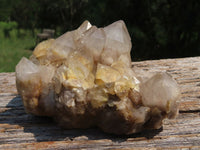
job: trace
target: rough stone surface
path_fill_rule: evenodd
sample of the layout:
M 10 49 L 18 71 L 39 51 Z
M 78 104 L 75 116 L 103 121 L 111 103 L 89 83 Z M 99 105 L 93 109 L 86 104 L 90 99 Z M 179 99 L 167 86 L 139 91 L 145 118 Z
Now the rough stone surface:
M 150 128 L 157 129 L 161 127 L 163 118 L 171 118 L 175 117 L 178 111 L 177 102 L 180 96 L 179 89 L 174 79 L 166 73 L 158 73 L 154 75 L 150 75 L 144 74 L 145 78 L 142 77 L 144 73 L 135 73 L 131 68 L 131 60 L 130 56 L 131 44 L 131 40 L 129 34 L 123 21 L 117 21 L 110 25 L 103 28 L 98 28 L 85 21 L 77 30 L 71 31 L 64 34 L 56 39 L 52 39 L 39 43 L 36 47 L 30 59 L 22 58 L 16 67 L 16 82 L 18 92 L 21 96 L 27 112 L 35 115 L 44 116 L 52 116 L 63 128 L 87 128 L 97 126 L 101 128 L 105 132 L 117 134 L 129 134 L 141 131 L 141 130 Z

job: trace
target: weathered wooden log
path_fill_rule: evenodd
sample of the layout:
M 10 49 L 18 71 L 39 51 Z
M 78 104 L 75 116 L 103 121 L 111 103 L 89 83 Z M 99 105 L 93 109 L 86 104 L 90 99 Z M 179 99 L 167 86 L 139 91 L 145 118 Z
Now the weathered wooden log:
M 43 29 L 43 32 L 42 33 L 38 33 L 37 35 L 37 39 L 36 43 L 38 43 L 44 40 L 51 39 L 49 38 L 54 38 L 54 36 L 55 30 L 49 29 Z
M 50 38 L 54 38 L 55 30 L 49 29 L 43 29 L 43 33 L 46 33 L 50 35 L 52 37 Z
M 136 62 L 132 63 L 133 67 L 136 71 L 141 70 L 152 72 L 166 71 L 174 77 L 180 86 L 182 94 L 179 109 L 180 107 L 179 115 L 176 119 L 170 120 L 164 120 L 163 128 L 156 130 L 150 130 L 127 136 L 119 136 L 106 134 L 96 128 L 81 130 L 80 129 L 66 130 L 60 128 L 50 118 L 33 116 L 25 112 L 20 96 L 17 93 L 15 85 L 15 73 L 0 73 L 0 149 L 200 149 L 200 57 L 194 57 L 192 58 L 170 59 Z

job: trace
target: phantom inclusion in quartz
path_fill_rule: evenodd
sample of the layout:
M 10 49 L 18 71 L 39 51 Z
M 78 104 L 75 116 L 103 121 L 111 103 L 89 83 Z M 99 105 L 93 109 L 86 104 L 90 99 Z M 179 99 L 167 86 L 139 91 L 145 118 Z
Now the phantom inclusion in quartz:
M 87 128 L 97 126 L 106 132 L 116 134 L 131 134 L 146 129 L 157 129 L 161 127 L 163 118 L 171 118 L 175 117 L 178 111 L 177 105 L 177 101 L 180 97 L 180 92 L 176 82 L 168 73 L 158 73 L 150 77 L 142 78 L 142 74 L 135 73 L 131 66 L 131 62 L 130 51 L 132 46 L 130 37 L 124 22 L 120 21 L 115 22 L 103 28 L 97 28 L 86 21 L 77 29 L 66 33 L 55 39 L 49 39 L 38 44 L 34 50 L 30 59 L 22 58 L 16 67 L 16 82 L 18 93 L 21 95 L 25 109 L 29 113 L 40 116 L 52 116 L 58 124 L 63 127 L 68 129 L 75 128 Z

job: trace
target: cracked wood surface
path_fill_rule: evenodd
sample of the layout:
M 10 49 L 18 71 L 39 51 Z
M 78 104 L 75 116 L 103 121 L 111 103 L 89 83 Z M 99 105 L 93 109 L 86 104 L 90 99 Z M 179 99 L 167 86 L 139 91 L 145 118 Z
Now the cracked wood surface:
M 179 115 L 176 119 L 168 120 L 169 119 L 164 120 L 163 127 L 158 130 L 151 130 L 126 136 L 119 136 L 107 134 L 95 128 L 82 130 L 65 130 L 58 127 L 50 118 L 33 116 L 25 112 L 20 96 L 18 96 L 15 85 L 15 73 L 0 73 L 0 149 L 196 149 L 194 150 L 200 149 L 200 57 L 194 57 L 192 58 L 170 59 L 137 62 L 133 62 L 133 69 L 138 70 L 142 70 L 150 72 L 156 72 L 165 71 L 172 75 L 178 83 L 180 87 L 182 95 L 179 106 Z

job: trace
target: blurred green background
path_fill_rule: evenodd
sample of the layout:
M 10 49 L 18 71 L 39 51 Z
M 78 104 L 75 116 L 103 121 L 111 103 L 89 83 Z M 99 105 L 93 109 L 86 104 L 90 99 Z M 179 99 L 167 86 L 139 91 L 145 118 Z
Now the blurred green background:
M 0 72 L 7 72 L 14 71 L 15 66 L 22 56 L 29 57 L 36 43 L 36 35 L 46 28 L 54 29 L 56 32 L 56 36 L 58 36 L 66 31 L 76 29 L 84 20 L 88 20 L 93 24 L 99 27 L 105 26 L 117 20 L 124 20 L 128 28 L 128 30 L 132 39 L 132 59 L 135 61 L 150 59 L 170 58 L 196 56 L 200 55 L 200 1 L 196 0 L 116 0 L 37 0 L 0 0 Z

